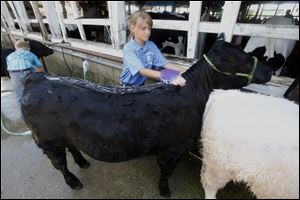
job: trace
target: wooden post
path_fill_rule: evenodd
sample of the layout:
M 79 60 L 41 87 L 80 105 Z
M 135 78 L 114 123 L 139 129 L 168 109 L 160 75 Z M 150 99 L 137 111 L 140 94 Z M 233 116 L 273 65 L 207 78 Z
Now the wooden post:
M 6 25 L 5 20 L 2 14 L 1 15 L 1 19 L 3 23 L 4 28 L 7 33 L 9 40 L 12 46 L 13 47 L 14 47 L 14 43 L 12 41 L 10 34 L 10 28 Z M 2 49 L 2 44 L 1 47 Z
M 225 41 L 230 42 L 231 42 L 233 34 L 233 31 L 235 26 L 239 11 L 241 3 L 241 1 L 225 1 L 225 3 L 221 21 L 221 24 L 219 33 L 222 32 L 226 33 L 225 34 Z
M 197 43 L 198 39 L 198 28 L 200 20 L 201 11 L 202 1 L 190 1 L 190 5 L 189 20 L 188 39 L 187 48 L 187 58 L 195 58 L 196 48 Z
M 82 40 L 87 40 L 86 37 L 84 29 L 82 24 L 81 19 L 77 19 L 79 18 L 79 15 L 76 3 L 75 1 L 70 1 L 70 2 L 74 16 L 76 23 L 77 26 Z
M 27 32 L 32 32 L 32 27 L 31 29 L 30 21 L 27 15 L 26 8 L 25 10 L 24 2 L 22 1 L 13 1 L 13 5 L 14 4 L 19 17 L 21 22 L 26 29 Z
M 120 49 L 126 42 L 126 27 L 127 27 L 125 11 L 125 1 L 107 1 L 108 8 L 109 12 L 109 16 L 111 23 L 110 28 L 112 44 L 113 48 Z
M 22 22 L 20 19 L 20 18 L 16 10 L 12 1 L 7 1 L 10 7 L 13 12 L 14 16 L 15 14 L 16 19 L 21 31 L 25 36 L 27 32 L 28 32 L 26 27 Z
M 41 15 L 39 11 L 37 1 L 30 1 L 30 3 L 33 9 L 35 16 L 38 21 L 41 31 L 42 36 L 44 40 L 49 41 L 48 35 L 44 24 L 43 23 Z
M 1 17 L 3 17 L 3 18 L 7 23 L 9 29 L 15 29 L 14 22 L 12 17 L 7 7 L 7 3 L 6 5 L 5 1 L 1 1 Z M 10 33 L 10 30 L 9 31 Z
M 60 6 L 61 6 L 59 2 L 57 1 L 55 1 L 55 7 L 59 22 L 63 36 L 64 41 L 67 42 L 68 38 L 67 40 L 67 35 L 66 30 L 63 19 L 63 12 Z
M 43 65 L 46 72 L 48 73 L 47 66 L 43 56 L 42 55 L 41 60 Z
M 60 22 L 59 21 L 55 8 L 55 3 L 52 1 L 43 1 L 43 5 L 45 10 L 45 13 L 47 18 L 51 33 L 52 39 L 55 38 L 61 39 L 62 37 L 60 26 L 58 22 Z

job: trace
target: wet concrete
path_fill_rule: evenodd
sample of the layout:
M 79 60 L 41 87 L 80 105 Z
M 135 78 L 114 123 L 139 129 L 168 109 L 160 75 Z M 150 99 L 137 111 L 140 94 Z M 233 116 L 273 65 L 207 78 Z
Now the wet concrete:
M 84 155 L 91 165 L 88 169 L 80 169 L 74 162 L 68 152 L 68 169 L 72 172 L 80 179 L 84 186 L 82 190 L 72 190 L 66 185 L 62 175 L 52 166 L 50 161 L 34 143 L 31 136 L 22 137 L 10 136 L 1 132 L 1 198 L 15 198 L 17 199 L 30 198 L 34 199 L 39 198 L 131 198 L 161 198 L 158 191 L 159 169 L 154 156 L 133 160 L 127 162 L 112 164 L 94 160 L 86 155 Z M 177 168 L 169 182 L 173 193 L 172 198 L 203 198 L 203 192 L 199 180 L 199 164 L 197 160 L 191 159 L 186 157 Z
M 91 165 L 86 169 L 79 168 L 75 163 L 69 152 L 67 154 L 68 169 L 77 176 L 84 186 L 82 190 L 72 190 L 67 186 L 61 173 L 53 167 L 50 161 L 35 144 L 31 136 L 16 136 L 10 135 L 1 129 L 1 199 L 13 198 L 18 199 L 67 198 L 72 199 L 91 198 L 139 198 L 144 199 L 151 198 L 158 199 L 163 198 L 159 195 L 158 184 L 160 173 L 155 156 L 150 156 L 120 163 L 113 164 L 95 160 L 88 156 L 83 154 Z M 172 192 L 171 198 L 178 199 L 199 199 L 204 198 L 204 194 L 199 177 L 201 166 L 201 161 L 187 154 L 175 170 L 169 181 L 170 188 Z M 20 120 L 16 108 L 15 97 L 13 93 L 1 93 L 1 112 L 4 117 L 4 123 L 9 130 L 18 131 L 22 131 L 27 130 L 26 124 Z M 253 198 L 249 191 L 245 190 L 245 186 L 231 183 L 218 193 L 217 198 Z M 1 91 L 9 89 L 10 85 L 9 80 L 5 80 L 1 82 Z

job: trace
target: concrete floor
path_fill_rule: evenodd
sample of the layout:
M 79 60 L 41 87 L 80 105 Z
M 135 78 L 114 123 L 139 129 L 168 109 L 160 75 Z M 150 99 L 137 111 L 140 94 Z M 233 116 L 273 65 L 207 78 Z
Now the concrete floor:
M 80 179 L 84 186 L 82 190 L 76 191 L 72 190 L 66 185 L 62 175 L 53 167 L 48 159 L 34 143 L 31 136 L 22 137 L 10 136 L 1 132 L 1 198 L 12 198 L 21 199 L 28 198 L 32 199 L 49 198 L 145 198 L 160 198 L 158 191 L 159 169 L 154 156 L 143 158 L 121 163 L 113 164 L 97 161 L 85 155 L 91 166 L 87 169 L 80 169 L 68 154 L 68 168 Z M 173 193 L 172 198 L 203 198 L 203 192 L 199 180 L 199 163 L 195 160 L 185 158 L 175 171 L 170 181 L 170 186 Z
M 91 165 L 88 169 L 80 169 L 74 162 L 69 153 L 67 154 L 68 158 L 68 169 L 80 179 L 84 186 L 82 190 L 72 190 L 66 185 L 61 173 L 53 167 L 50 161 L 35 144 L 31 136 L 15 136 L 7 134 L 1 127 L 1 199 L 13 198 L 18 199 L 65 198 L 73 199 L 90 198 L 139 198 L 143 199 L 152 198 L 163 198 L 159 195 L 158 184 L 160 172 L 156 160 L 155 156 L 150 156 L 120 163 L 113 164 L 95 160 L 88 156 L 83 154 Z M 170 188 L 172 192 L 171 198 L 178 199 L 187 199 L 191 198 L 195 199 L 204 198 L 204 193 L 201 185 L 199 176 L 202 162 L 187 154 L 175 170 L 169 181 Z M 13 93 L 1 93 L 1 113 L 4 118 L 4 123 L 9 130 L 20 131 L 27 129 L 26 125 L 17 118 L 19 114 L 15 107 L 15 98 Z M 230 183 L 223 189 L 219 191 L 217 197 L 220 198 L 239 199 L 254 198 L 248 190 L 243 185 Z M 9 80 L 1 80 L 1 91 L 11 88 Z

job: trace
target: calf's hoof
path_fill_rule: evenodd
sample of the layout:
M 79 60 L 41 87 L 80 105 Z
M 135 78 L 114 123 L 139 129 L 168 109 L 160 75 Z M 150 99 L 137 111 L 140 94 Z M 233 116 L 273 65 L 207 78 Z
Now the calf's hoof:
M 80 190 L 83 186 L 81 182 L 74 176 L 69 176 L 71 177 L 66 178 L 66 182 L 72 189 L 76 190 Z
M 171 193 L 169 189 L 160 189 L 160 195 L 165 198 L 170 198 L 171 197 Z
M 83 188 L 82 182 L 81 184 L 79 181 L 79 184 L 73 188 L 72 186 L 73 191 L 74 190 L 79 190 Z

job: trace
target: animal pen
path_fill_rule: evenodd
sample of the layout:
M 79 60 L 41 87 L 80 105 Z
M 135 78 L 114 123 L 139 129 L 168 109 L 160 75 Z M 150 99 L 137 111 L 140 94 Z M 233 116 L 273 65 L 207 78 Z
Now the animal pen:
M 181 19 L 171 20 L 154 19 L 153 24 L 153 29 L 184 31 L 187 35 L 186 42 L 186 53 L 183 57 L 190 58 L 198 58 L 203 52 L 205 37 L 198 33 L 216 33 L 224 32 L 226 41 L 231 42 L 234 35 L 299 40 L 299 30 L 298 26 L 256 24 L 242 23 L 237 23 L 237 20 L 243 15 L 252 17 L 254 12 L 260 12 L 260 17 L 262 18 L 263 7 L 268 3 L 253 3 L 253 5 L 260 7 L 256 10 L 252 11 L 252 16 L 250 11 L 252 4 L 243 5 L 247 3 L 240 1 L 224 1 L 223 10 L 216 12 L 204 1 L 195 1 L 187 2 L 183 5 L 169 4 L 155 4 L 155 2 L 142 5 L 133 6 L 131 1 L 107 1 L 104 10 L 107 10 L 108 14 L 96 17 L 94 16 L 84 15 L 83 5 L 81 8 L 78 2 L 74 1 L 63 2 L 53 1 L 28 2 L 16 1 L 1 1 L 1 32 L 9 35 L 12 37 L 24 37 L 37 40 L 49 45 L 59 51 L 63 48 L 70 49 L 81 52 L 92 52 L 104 59 L 108 57 L 113 58 L 119 61 L 122 57 L 122 48 L 127 39 L 127 17 L 134 9 L 141 8 L 155 12 L 167 11 L 180 13 L 180 9 L 184 9 L 189 16 Z M 86 30 L 86 26 L 103 26 L 109 36 L 108 43 L 92 42 L 87 39 Z M 77 28 L 81 38 L 76 39 L 68 37 L 67 30 L 73 29 Z M 279 8 L 283 2 L 279 2 L 274 12 L 267 17 L 286 14 L 278 12 Z M 290 6 L 295 13 L 299 6 L 294 1 Z M 209 15 L 219 15 L 217 20 L 209 20 Z M 35 31 L 33 27 L 38 27 Z M 298 14 L 294 17 L 299 18 Z
M 143 9 L 152 14 L 153 22 L 153 41 L 163 39 L 157 46 L 171 62 L 181 67 L 188 68 L 206 53 L 210 47 L 210 43 L 218 33 L 225 32 L 225 41 L 244 45 L 240 37 L 257 37 L 293 40 L 299 41 L 299 25 L 285 25 L 259 24 L 266 18 L 276 16 L 284 16 L 289 8 L 295 20 L 299 22 L 299 1 L 277 2 L 272 3 L 264 1 L 224 1 L 219 4 L 207 1 L 192 1 L 166 2 L 146 1 L 142 3 L 135 1 L 106 1 L 102 2 L 70 1 L 1 1 L 1 47 L 12 47 L 14 42 L 19 39 L 24 38 L 37 41 L 54 50 L 54 55 L 42 59 L 43 64 L 51 74 L 77 77 L 108 85 L 119 85 L 119 75 L 123 68 L 123 48 L 127 41 L 129 33 L 127 23 L 128 16 L 136 10 Z M 151 192 L 157 185 L 148 182 L 147 178 L 156 176 L 156 171 L 149 173 L 149 169 L 155 169 L 152 158 L 143 160 L 144 165 L 136 161 L 116 166 L 101 163 L 101 170 L 111 174 L 106 177 L 100 175 L 95 167 L 91 167 L 89 174 L 83 181 L 89 190 L 83 190 L 79 193 L 72 193 L 65 189 L 61 181 L 61 177 L 54 178 L 53 184 L 57 186 L 48 190 L 42 187 L 49 184 L 55 173 L 37 170 L 49 165 L 45 159 L 42 163 L 36 158 L 32 158 L 30 164 L 24 162 L 24 169 L 31 168 L 30 172 L 20 169 L 14 169 L 18 164 L 17 160 L 22 160 L 35 151 L 31 146 L 32 140 L 21 141 L 17 139 L 9 140 L 9 146 L 19 146 L 23 148 L 24 152 L 16 150 L 19 154 L 5 149 L 5 154 L 13 157 L 15 161 L 9 162 L 16 176 L 10 176 L 11 182 L 2 182 L 4 190 L 0 197 L 57 198 L 96 198 L 125 198 L 159 198 L 156 193 Z M 199 188 L 193 185 L 199 184 L 199 179 L 193 179 L 193 175 L 199 175 L 198 171 L 193 168 L 187 160 L 179 167 L 178 178 L 169 184 L 173 186 L 178 184 L 177 193 L 173 193 L 173 198 L 199 198 Z M 254 85 L 249 90 L 258 91 L 276 96 L 283 96 L 283 92 L 291 85 L 293 79 L 274 76 L 267 87 L 274 87 L 272 91 L 263 87 Z M 15 196 L 9 196 L 13 191 L 11 185 L 19 181 L 23 186 L 19 186 Z M 175 181 L 185 178 L 189 179 L 184 185 Z M 27 173 L 33 174 L 30 178 L 30 183 L 27 178 L 22 179 Z M 50 178 L 39 183 L 36 177 Z M 31 184 L 44 193 L 35 193 Z M 79 175 L 82 171 L 77 171 L 70 165 L 73 171 Z M 132 175 L 137 175 L 145 178 L 135 179 Z M 110 193 L 109 187 L 114 187 L 114 193 Z M 168 36 L 175 32 L 175 39 Z M 130 172 L 128 176 L 124 172 L 124 168 Z M 101 186 L 93 180 L 101 180 Z M 91 166 L 95 166 L 97 162 L 91 161 Z M 272 4 L 272 8 L 268 10 L 268 4 Z M 190 169 L 192 173 L 188 174 L 186 168 Z M 3 160 L 12 158 L 5 156 Z M 39 163 L 34 167 L 31 163 Z M 108 171 L 112 167 L 116 171 Z M 2 139 L 7 137 L 1 134 Z M 140 186 L 138 191 L 136 186 Z

